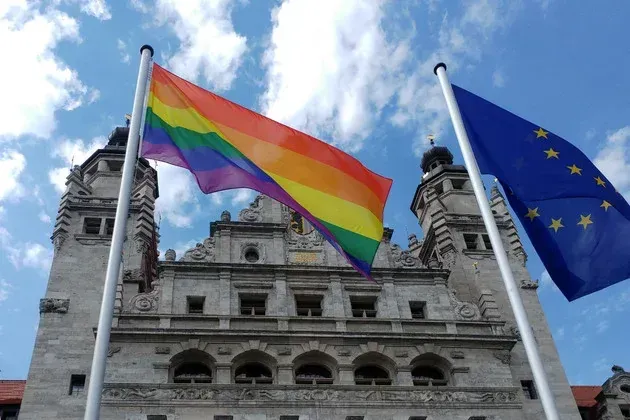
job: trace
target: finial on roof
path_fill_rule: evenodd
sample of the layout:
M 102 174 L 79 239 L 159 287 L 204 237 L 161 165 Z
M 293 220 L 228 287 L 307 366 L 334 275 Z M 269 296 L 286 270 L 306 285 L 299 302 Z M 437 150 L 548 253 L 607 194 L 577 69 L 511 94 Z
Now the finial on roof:
M 129 127 L 130 125 L 130 123 L 132 115 L 130 114 L 125 114 L 125 119 L 126 127 Z
M 435 147 L 435 136 L 433 134 L 429 134 L 428 136 L 427 134 L 427 139 L 428 139 L 432 147 Z

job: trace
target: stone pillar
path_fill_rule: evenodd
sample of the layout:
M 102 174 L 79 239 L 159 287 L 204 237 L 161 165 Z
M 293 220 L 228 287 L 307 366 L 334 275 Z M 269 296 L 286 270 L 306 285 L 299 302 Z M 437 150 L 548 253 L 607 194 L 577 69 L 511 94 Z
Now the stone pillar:
M 232 384 L 231 375 L 231 363 L 216 363 L 216 376 L 215 383 L 220 384 Z
M 330 301 L 331 309 L 330 313 L 332 317 L 345 317 L 344 298 L 343 288 L 342 288 L 340 276 L 335 274 L 331 274 L 330 277 L 331 285 L 330 283 L 331 297 Z
M 280 272 L 276 271 L 274 275 L 275 279 L 276 305 L 275 311 L 275 315 L 280 316 L 288 316 L 289 312 L 288 310 L 289 302 L 287 292 L 287 286 L 286 275 L 284 272 Z
M 218 249 L 217 262 L 224 263 L 231 263 L 231 230 L 228 228 L 222 228 L 219 232 L 218 245 Z
M 219 329 L 230 329 L 231 301 L 231 272 L 227 270 L 219 272 L 219 310 L 220 322 Z
M 273 250 L 272 255 L 273 253 L 272 262 L 275 264 L 282 265 L 287 264 L 286 257 L 286 253 L 284 248 L 285 246 L 285 242 L 283 232 L 279 231 L 273 231 Z
M 396 297 L 396 291 L 393 283 L 393 279 L 389 278 L 383 278 L 384 284 L 381 292 L 381 296 L 384 304 L 378 309 L 382 309 L 382 316 L 380 313 L 378 317 L 387 318 L 393 318 L 398 319 L 400 318 L 400 314 Z
M 394 385 L 403 386 L 413 386 L 413 379 L 411 373 L 411 366 L 403 366 L 398 368 L 396 381 L 395 381 Z
M 277 379 L 276 383 L 280 385 L 288 385 L 293 384 L 293 366 L 290 364 L 286 365 L 279 365 L 278 368 Z
M 339 365 L 339 384 L 342 385 L 354 385 L 354 366 L 352 365 Z
M 173 314 L 173 295 L 175 271 L 172 269 L 167 269 L 163 271 L 159 280 L 161 289 L 160 304 L 160 312 L 166 314 Z M 160 328 L 170 328 L 171 317 L 160 318 Z

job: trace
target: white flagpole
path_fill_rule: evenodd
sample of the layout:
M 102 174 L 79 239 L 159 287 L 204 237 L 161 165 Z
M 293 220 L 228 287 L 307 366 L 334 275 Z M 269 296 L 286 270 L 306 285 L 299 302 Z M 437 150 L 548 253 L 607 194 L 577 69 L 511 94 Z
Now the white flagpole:
M 128 137 L 112 237 L 98 326 L 89 382 L 84 420 L 98 420 L 100 416 L 101 395 L 103 387 L 115 300 L 115 293 L 118 280 L 130 203 L 139 144 L 140 128 L 143 118 L 145 97 L 151 60 L 155 50 L 149 45 L 145 45 L 140 49 L 141 58 Z
M 446 66 L 443 62 L 435 65 L 434 72 L 438 78 L 446 101 L 449 112 L 475 194 L 499 267 L 527 356 L 542 403 L 547 420 L 560 420 L 555 403 L 540 356 L 530 324 L 520 295 L 493 215 L 485 192 L 477 162 L 473 153 L 455 96 L 446 74 Z

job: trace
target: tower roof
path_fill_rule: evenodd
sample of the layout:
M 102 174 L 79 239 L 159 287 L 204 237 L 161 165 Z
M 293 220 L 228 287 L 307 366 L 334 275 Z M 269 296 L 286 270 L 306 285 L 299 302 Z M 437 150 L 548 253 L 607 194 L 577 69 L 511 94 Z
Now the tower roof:
M 447 147 L 443 146 L 433 146 L 426 151 L 423 155 L 421 162 L 421 167 L 424 173 L 428 173 L 432 168 L 433 164 L 453 164 L 453 155 Z

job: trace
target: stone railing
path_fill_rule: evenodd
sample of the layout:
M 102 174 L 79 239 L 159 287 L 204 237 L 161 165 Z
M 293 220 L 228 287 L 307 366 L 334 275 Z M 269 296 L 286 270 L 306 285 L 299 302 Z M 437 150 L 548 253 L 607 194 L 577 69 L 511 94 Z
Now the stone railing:
M 430 407 L 477 408 L 485 407 L 518 408 L 521 404 L 517 388 L 478 388 L 438 387 L 428 388 L 387 386 L 309 385 L 246 385 L 202 384 L 138 384 L 106 383 L 103 392 L 103 405 L 156 405 L 168 403 L 191 405 L 239 405 L 243 402 L 253 403 L 257 406 L 271 406 L 286 402 L 294 406 L 312 406 L 314 401 L 320 405 L 343 406 L 380 406 Z

